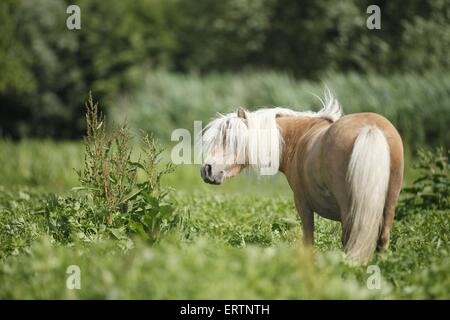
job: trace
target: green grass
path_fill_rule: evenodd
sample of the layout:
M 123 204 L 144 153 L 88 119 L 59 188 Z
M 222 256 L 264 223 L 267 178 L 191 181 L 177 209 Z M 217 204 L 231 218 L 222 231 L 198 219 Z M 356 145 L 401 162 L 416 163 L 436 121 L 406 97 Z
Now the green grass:
M 195 75 L 178 75 L 160 71 L 156 71 L 149 74 L 141 89 L 129 96 L 125 96 L 113 105 L 110 113 L 116 121 L 121 122 L 126 115 L 132 127 L 153 131 L 162 141 L 170 141 L 171 132 L 176 128 L 185 128 L 193 132 L 193 120 L 204 120 L 204 125 L 218 112 L 224 113 L 234 111 L 240 106 L 254 109 L 263 106 L 284 106 L 299 110 L 319 110 L 320 102 L 314 95 L 323 96 L 325 85 L 331 88 L 343 107 L 345 114 L 360 112 L 376 112 L 388 118 L 397 127 L 407 146 L 414 149 L 419 145 L 443 145 L 450 146 L 450 137 L 448 127 L 450 120 L 450 75 L 443 73 L 432 73 L 421 76 L 413 75 L 391 75 L 387 77 L 376 75 L 340 74 L 329 74 L 319 82 L 294 79 L 284 74 L 272 72 L 261 72 L 234 74 L 214 74 L 203 77 Z
M 202 184 L 196 166 L 180 166 L 174 174 L 165 177 L 164 184 L 179 187 L 169 196 L 175 207 L 179 223 L 162 235 L 155 244 L 138 237 L 121 237 L 112 233 L 104 226 L 93 223 L 96 213 L 95 208 L 80 193 L 69 190 L 76 183 L 72 168 L 81 165 L 81 149 L 78 144 L 29 141 L 18 144 L 5 143 L 10 154 L 18 154 L 34 161 L 21 161 L 16 173 L 9 172 L 14 158 L 3 157 L 4 165 L 0 172 L 6 178 L 0 188 L 0 298 L 82 298 L 211 299 L 215 298 L 274 299 L 354 298 L 359 299 L 411 298 L 450 299 L 449 249 L 450 208 L 403 208 L 402 215 L 394 224 L 390 251 L 376 254 L 370 263 L 380 266 L 382 281 L 381 290 L 368 290 L 366 283 L 370 275 L 365 267 L 351 265 L 342 254 L 339 223 L 317 217 L 315 237 L 316 242 L 313 254 L 303 249 L 301 243 L 301 224 L 293 204 L 292 196 L 282 176 L 259 180 L 255 178 L 242 176 L 221 187 Z M 81 270 L 81 290 L 66 289 L 67 269 L 69 265 L 79 265 Z M 38 168 L 25 175 L 30 166 Z M 51 187 L 57 182 L 57 192 Z M 41 174 L 34 178 L 32 172 Z
M 1 181 L 0 185 L 6 186 L 25 185 L 35 189 L 59 192 L 67 191 L 78 184 L 75 169 L 79 169 L 82 165 L 83 155 L 83 148 L 81 143 L 75 142 L 54 142 L 50 140 L 24 140 L 17 143 L 5 140 L 0 140 L 0 162 L 2 165 L 0 169 Z
M 303 250 L 300 241 L 300 223 L 290 200 L 285 197 L 252 197 L 218 196 L 203 193 L 194 195 L 176 194 L 177 204 L 184 211 L 182 224 L 153 246 L 135 237 L 133 246 L 125 252 L 112 240 L 74 241 L 68 246 L 50 236 L 34 239 L 26 246 L 3 260 L 0 270 L 0 298 L 142 298 L 155 299 L 208 298 L 280 299 L 347 298 L 450 298 L 449 255 L 449 222 L 448 211 L 428 211 L 395 222 L 390 251 L 376 255 L 371 264 L 379 265 L 383 279 L 381 290 L 367 290 L 366 283 L 369 276 L 365 267 L 350 267 L 340 250 L 340 227 L 337 223 L 317 218 L 316 247 L 313 257 Z M 82 290 L 68 290 L 65 286 L 68 265 L 77 265 L 81 267 Z M 27 210 L 16 212 L 16 220 L 35 219 L 21 215 L 33 210 L 33 198 L 22 197 L 22 202 L 30 202 Z M 23 240 L 25 232 L 17 231 Z M 45 230 L 39 230 L 40 235 L 46 234 Z
M 0 169 L 1 180 L 0 185 L 7 186 L 26 186 L 35 190 L 48 191 L 60 193 L 64 193 L 79 185 L 76 170 L 82 169 L 83 153 L 83 147 L 81 142 L 55 142 L 48 140 L 23 140 L 19 142 L 13 142 L 5 140 L 0 140 L 0 161 L 3 165 Z M 290 189 L 282 173 L 269 177 L 256 177 L 252 174 L 245 172 L 221 186 L 213 186 L 204 184 L 200 178 L 199 165 L 181 165 L 176 167 L 174 172 L 163 177 L 162 184 L 182 191 L 197 190 L 205 191 L 212 190 L 220 194 L 235 193 L 241 193 L 273 195 L 290 194 Z M 413 158 L 407 151 L 405 162 L 405 184 L 411 183 L 415 177 L 415 173 L 412 169 Z M 171 144 L 167 144 L 163 157 L 164 162 L 170 161 Z
M 391 248 L 386 252 L 376 253 L 370 263 L 380 268 L 382 280 L 380 290 L 371 290 L 366 286 L 370 275 L 365 267 L 352 265 L 342 253 L 339 223 L 317 217 L 313 252 L 304 249 L 301 243 L 302 229 L 287 183 L 282 175 L 260 178 L 244 173 L 219 187 L 202 183 L 197 165 L 182 165 L 161 179 L 162 186 L 176 189 L 163 201 L 146 194 L 115 206 L 115 224 L 108 224 L 101 194 L 96 199 L 88 188 L 83 191 L 72 189 L 80 185 L 75 170 L 83 167 L 83 145 L 79 142 L 26 141 L 16 142 L 0 140 L 0 299 L 64 298 L 229 299 L 328 299 L 333 298 L 352 299 L 450 299 L 450 208 L 448 155 L 433 153 L 418 158 L 414 150 L 419 146 L 438 144 L 447 149 L 450 141 L 447 128 L 450 112 L 449 75 L 431 74 L 420 77 L 410 75 L 383 77 L 350 75 L 329 75 L 325 80 L 339 98 L 346 112 L 374 111 L 385 115 L 397 125 L 406 143 L 405 186 L 392 232 Z M 150 75 L 142 90 L 129 99 L 123 99 L 109 111 L 119 123 L 126 114 L 132 126 L 152 131 L 162 137 L 168 147 L 163 162 L 169 161 L 171 144 L 167 142 L 172 129 L 179 127 L 191 128 L 193 120 L 207 120 L 217 111 L 230 111 L 239 106 L 281 105 L 317 109 L 319 104 L 310 93 L 321 94 L 323 83 L 294 80 L 281 74 L 267 72 L 235 75 L 185 76 L 157 72 Z M 81 290 L 66 289 L 67 267 L 77 264 L 81 270 Z M 134 151 L 132 160 L 140 156 Z M 418 163 L 422 171 L 413 168 Z M 127 214 L 135 220 L 126 219 Z

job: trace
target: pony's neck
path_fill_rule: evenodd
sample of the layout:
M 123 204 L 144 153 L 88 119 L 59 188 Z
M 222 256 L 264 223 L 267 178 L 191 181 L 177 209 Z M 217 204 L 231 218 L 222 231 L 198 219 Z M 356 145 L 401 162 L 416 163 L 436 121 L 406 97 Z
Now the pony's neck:
M 277 118 L 277 123 L 280 130 L 283 141 L 282 152 L 280 162 L 279 170 L 288 176 L 292 167 L 292 163 L 296 156 L 296 152 L 305 148 L 308 142 L 314 137 L 316 133 L 320 132 L 325 126 L 329 126 L 331 123 L 330 121 L 322 118 L 306 117 L 300 116 L 302 117 L 281 117 Z

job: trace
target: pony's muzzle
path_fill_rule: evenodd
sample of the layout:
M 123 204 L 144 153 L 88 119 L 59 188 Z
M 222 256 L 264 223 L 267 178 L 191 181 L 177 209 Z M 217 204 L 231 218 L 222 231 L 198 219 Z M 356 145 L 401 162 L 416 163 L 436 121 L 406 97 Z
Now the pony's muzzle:
M 214 179 L 212 172 L 212 166 L 209 164 L 204 164 L 201 168 L 200 170 L 201 176 L 204 181 L 205 182 L 211 184 L 220 184 L 220 182 Z

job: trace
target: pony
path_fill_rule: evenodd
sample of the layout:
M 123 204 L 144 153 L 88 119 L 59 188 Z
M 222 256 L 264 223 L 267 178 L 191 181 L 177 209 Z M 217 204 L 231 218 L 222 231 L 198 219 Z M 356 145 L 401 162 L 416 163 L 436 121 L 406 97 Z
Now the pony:
M 312 246 L 314 242 L 314 212 L 325 218 L 342 222 L 342 245 L 347 256 L 358 263 L 367 264 L 376 249 L 385 250 L 388 246 L 397 202 L 402 184 L 404 163 L 402 139 L 393 125 L 383 116 L 368 112 L 343 115 L 342 109 L 336 98 L 327 89 L 324 99 L 320 99 L 323 107 L 319 112 L 301 112 L 279 107 L 259 109 L 251 112 L 239 107 L 236 113 L 220 114 L 204 128 L 202 138 L 203 158 L 200 173 L 205 183 L 220 184 L 237 175 L 245 168 L 252 168 L 260 174 L 273 174 L 279 171 L 284 174 L 294 195 L 294 202 L 302 223 L 304 245 Z

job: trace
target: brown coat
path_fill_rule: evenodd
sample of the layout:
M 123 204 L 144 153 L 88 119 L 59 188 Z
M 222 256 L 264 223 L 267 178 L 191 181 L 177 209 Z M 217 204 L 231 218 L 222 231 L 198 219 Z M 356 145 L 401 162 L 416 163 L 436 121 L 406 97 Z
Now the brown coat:
M 313 244 L 314 219 L 313 211 L 326 218 L 343 222 L 343 243 L 345 247 L 350 232 L 349 227 L 345 224 L 351 204 L 351 191 L 347 178 L 349 163 L 355 141 L 359 133 L 363 127 L 374 126 L 380 129 L 384 135 L 389 146 L 390 168 L 389 183 L 384 205 L 382 228 L 379 237 L 378 246 L 383 249 L 387 248 L 389 243 L 389 235 L 394 215 L 395 208 L 403 180 L 403 146 L 400 136 L 397 131 L 389 121 L 380 115 L 372 113 L 359 113 L 341 117 L 335 123 L 322 118 L 302 117 L 278 117 L 277 121 L 284 140 L 283 153 L 279 170 L 284 173 L 294 194 L 296 206 L 303 222 L 304 238 L 305 243 Z M 366 262 L 370 257 L 363 257 L 361 262 Z

